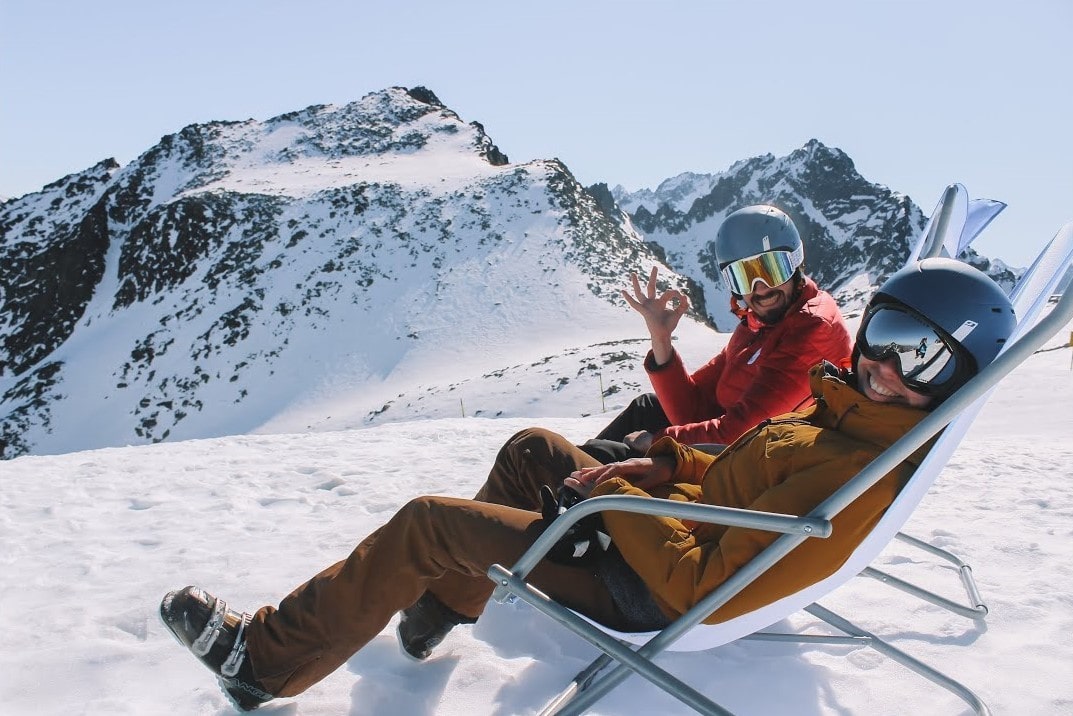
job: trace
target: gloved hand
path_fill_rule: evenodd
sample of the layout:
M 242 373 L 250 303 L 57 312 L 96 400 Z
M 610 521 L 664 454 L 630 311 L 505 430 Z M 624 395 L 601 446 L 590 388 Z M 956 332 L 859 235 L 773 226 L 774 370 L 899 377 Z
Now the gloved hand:
M 597 513 L 585 517 L 572 525 L 563 536 L 547 553 L 547 558 L 556 563 L 570 566 L 589 567 L 596 564 L 611 544 L 611 538 L 605 533 L 601 516 Z M 569 508 L 584 499 L 581 494 L 564 485 L 560 487 L 556 495 L 548 485 L 541 486 L 540 493 L 542 506 L 541 510 L 545 528 Z

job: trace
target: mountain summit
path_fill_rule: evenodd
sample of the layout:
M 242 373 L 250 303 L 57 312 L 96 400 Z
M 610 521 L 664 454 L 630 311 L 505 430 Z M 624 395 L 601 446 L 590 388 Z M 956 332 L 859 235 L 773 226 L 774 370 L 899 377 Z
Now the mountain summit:
M 721 279 L 709 245 L 723 219 L 730 213 L 749 204 L 773 204 L 789 214 L 800 231 L 805 248 L 807 273 L 834 296 L 848 317 L 860 311 L 877 285 L 902 266 L 914 241 L 928 220 L 909 197 L 863 179 L 846 153 L 813 139 L 787 156 L 777 158 L 769 154 L 738 162 L 721 174 L 684 173 L 664 181 L 656 189 L 631 192 L 617 185 L 610 195 L 629 216 L 634 226 L 665 251 L 667 263 L 696 280 L 703 290 L 712 321 L 722 330 L 729 330 L 737 321 L 727 308 L 730 296 Z M 1014 272 L 1000 262 L 992 262 L 969 250 L 963 259 L 988 273 L 1007 289 L 1013 286 Z
M 412 380 L 446 384 L 479 376 L 522 356 L 547 357 L 543 344 L 553 339 L 555 353 L 574 339 L 585 344 L 618 337 L 629 312 L 615 289 L 632 270 L 644 270 L 656 260 L 652 246 L 605 215 L 562 164 L 553 160 L 511 165 L 477 123 L 466 124 L 426 89 L 390 88 L 341 107 L 318 106 L 263 121 L 219 122 L 185 127 L 121 168 L 111 159 L 0 206 L 0 264 L 4 273 L 0 431 L 8 455 L 253 431 L 294 406 L 351 393 L 367 419 L 384 412 Z
M 664 281 L 690 291 L 697 319 L 727 331 L 726 299 L 706 245 L 723 216 L 745 203 L 776 202 L 802 226 L 810 272 L 851 307 L 898 265 L 925 219 L 909 198 L 862 180 L 845 154 L 814 141 L 785 158 L 760 157 L 737 163 L 722 175 L 683 174 L 648 192 L 582 186 L 557 159 L 511 164 L 477 122 L 466 123 L 426 88 L 377 91 L 345 106 L 314 106 L 265 121 L 198 123 L 166 137 L 125 167 L 111 159 L 0 205 L 0 441 L 4 456 L 265 431 L 329 430 L 418 417 L 464 415 L 540 416 L 595 412 L 646 387 L 638 366 L 647 346 L 643 325 L 618 294 L 633 270 L 644 275 L 656 264 Z M 680 332 L 702 361 L 717 351 L 721 339 L 700 322 L 686 321 Z

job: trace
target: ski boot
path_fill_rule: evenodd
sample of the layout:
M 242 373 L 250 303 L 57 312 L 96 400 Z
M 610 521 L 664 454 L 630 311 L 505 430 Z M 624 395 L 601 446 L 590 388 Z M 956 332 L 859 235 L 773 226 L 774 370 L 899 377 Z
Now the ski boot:
M 433 650 L 456 625 L 463 623 L 474 623 L 476 619 L 466 617 L 454 611 L 445 605 L 430 592 L 425 592 L 415 604 L 400 612 L 401 617 L 397 630 L 397 636 L 401 647 L 406 655 L 417 661 L 422 661 L 428 658 Z
M 251 615 L 230 610 L 225 602 L 194 586 L 167 593 L 160 604 L 160 615 L 163 622 L 181 644 L 188 649 L 211 671 L 215 674 L 222 689 L 235 706 L 244 711 L 252 710 L 273 698 L 254 677 L 250 661 L 246 656 L 245 630 L 251 619 Z

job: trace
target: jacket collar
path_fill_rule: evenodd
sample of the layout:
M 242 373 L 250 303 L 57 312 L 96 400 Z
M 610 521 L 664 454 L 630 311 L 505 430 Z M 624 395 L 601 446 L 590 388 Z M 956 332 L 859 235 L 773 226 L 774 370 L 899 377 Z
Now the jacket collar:
M 853 377 L 824 362 L 810 370 L 810 384 L 816 403 L 814 418 L 820 425 L 834 428 L 856 439 L 872 443 L 885 448 L 892 444 L 927 415 L 928 411 L 901 404 L 881 403 L 871 400 L 858 390 L 857 386 L 846 381 Z M 907 459 L 910 463 L 919 464 L 931 446 L 931 440 Z

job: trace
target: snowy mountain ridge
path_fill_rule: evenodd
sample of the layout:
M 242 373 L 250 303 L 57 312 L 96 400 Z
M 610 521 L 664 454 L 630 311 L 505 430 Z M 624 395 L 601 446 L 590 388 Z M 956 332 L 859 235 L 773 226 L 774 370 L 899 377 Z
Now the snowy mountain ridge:
M 720 175 L 683 174 L 636 194 L 598 185 L 584 189 L 558 159 L 511 164 L 476 122 L 466 123 L 426 88 L 382 90 L 344 106 L 316 106 L 265 120 L 195 124 L 166 137 L 124 168 L 111 159 L 0 205 L 0 433 L 4 456 L 245 433 L 341 429 L 422 417 L 584 415 L 617 408 L 648 384 L 638 365 L 648 347 L 643 324 L 619 296 L 632 270 L 644 274 L 658 264 L 663 281 L 689 290 L 695 315 L 678 330 L 697 367 L 726 340 L 704 323 L 729 331 L 728 303 L 706 246 L 717 225 L 735 207 L 761 201 L 780 203 L 804 229 L 809 272 L 836 295 L 850 314 L 899 263 L 926 220 L 910 199 L 860 178 L 845 154 L 813 141 L 787 157 L 742 160 Z M 543 387 L 519 391 L 535 375 Z
M 415 385 L 446 385 L 479 377 L 523 360 L 538 362 L 574 343 L 588 345 L 621 338 L 631 314 L 613 290 L 631 270 L 646 271 L 657 257 L 639 235 L 610 220 L 559 161 L 510 165 L 477 124 L 465 124 L 425 89 L 392 88 L 343 107 L 315 107 L 262 122 L 221 122 L 192 126 L 167 137 L 125 168 L 108 161 L 2 206 L 4 277 L 0 432 L 7 456 L 27 452 L 58 452 L 107 445 L 255 431 L 295 406 L 351 394 L 345 425 L 399 418 L 393 401 Z
M 811 139 L 805 146 L 779 159 L 769 154 L 737 162 L 721 174 L 684 173 L 664 181 L 655 189 L 630 192 L 618 185 L 610 193 L 646 238 L 662 247 L 670 266 L 694 279 L 704 292 L 706 306 L 720 308 L 711 316 L 717 326 L 725 330 L 735 322 L 728 309 L 730 294 L 722 283 L 708 244 L 727 215 L 743 206 L 760 203 L 776 204 L 792 218 L 800 231 L 806 250 L 806 270 L 821 286 L 832 293 L 847 316 L 857 315 L 878 284 L 903 265 L 912 243 L 928 220 L 908 196 L 863 179 L 846 153 Z M 970 248 L 962 258 L 984 271 L 1009 291 L 1019 271 L 980 256 Z

